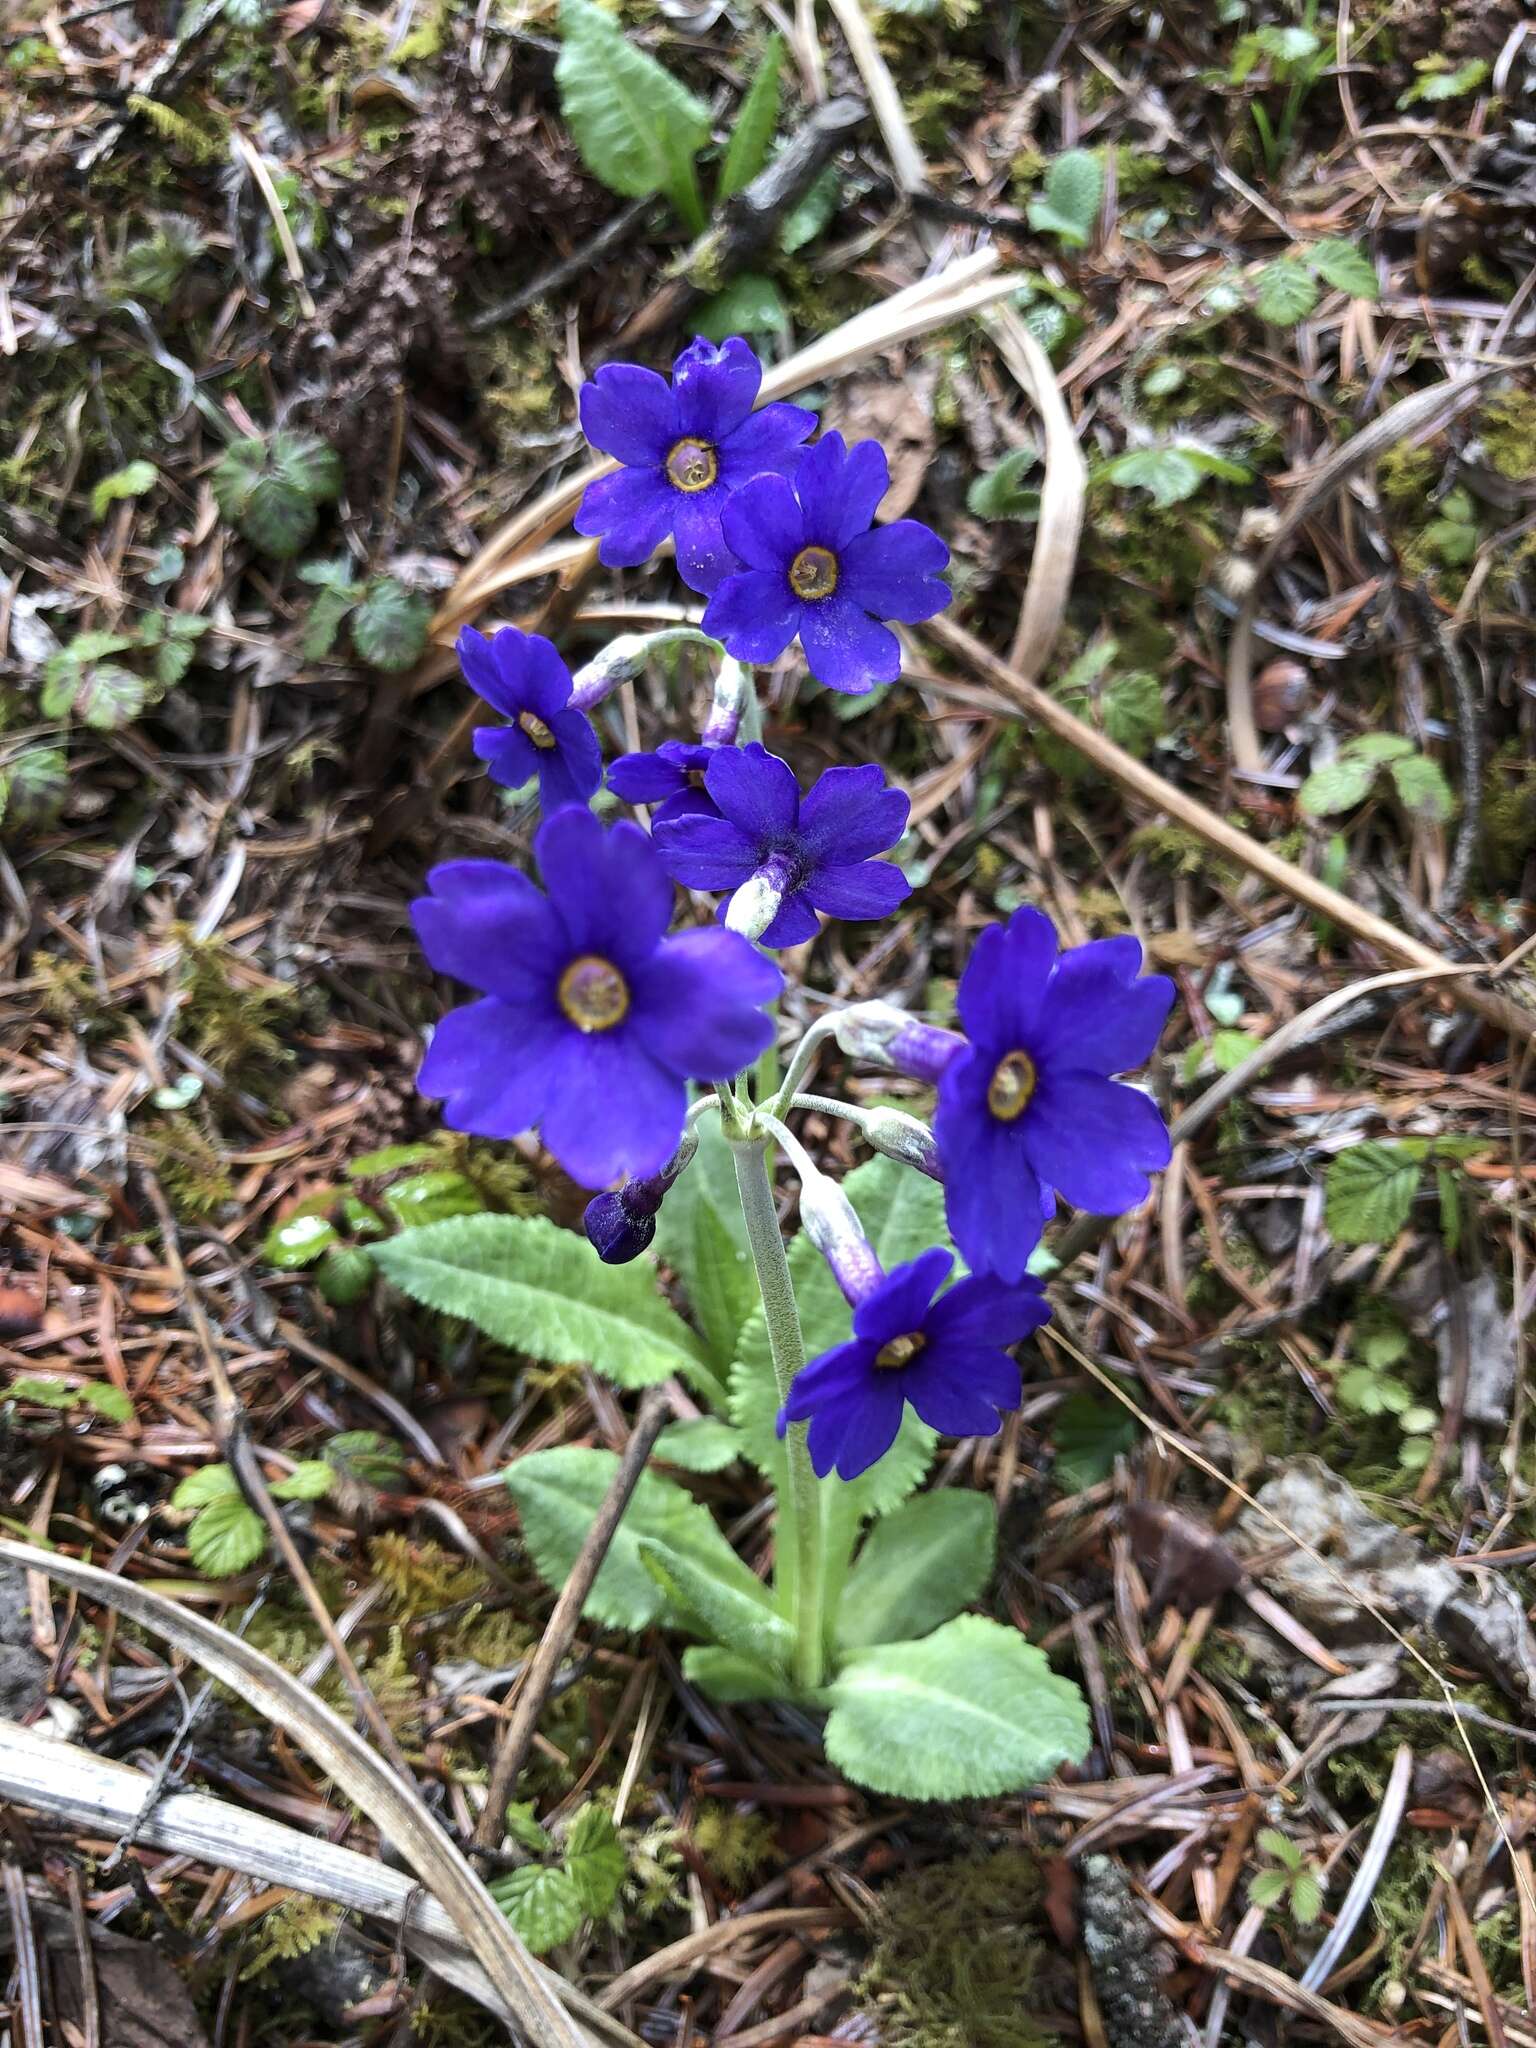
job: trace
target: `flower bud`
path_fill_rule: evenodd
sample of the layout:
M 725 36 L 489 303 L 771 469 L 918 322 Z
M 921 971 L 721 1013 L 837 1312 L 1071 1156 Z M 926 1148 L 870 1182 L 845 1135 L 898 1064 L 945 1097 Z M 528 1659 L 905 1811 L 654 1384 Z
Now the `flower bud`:
M 819 1172 L 802 1176 L 800 1211 L 802 1226 L 810 1240 L 827 1262 L 848 1302 L 855 1304 L 885 1277 L 881 1265 L 846 1194 L 838 1184 Z
M 942 1181 L 943 1177 L 936 1141 L 930 1128 L 918 1119 L 894 1108 L 880 1106 L 861 1111 L 857 1119 L 862 1135 L 876 1151 L 915 1168 L 932 1179 Z
M 688 1165 L 698 1147 L 697 1133 L 690 1124 L 671 1160 L 657 1175 L 625 1181 L 619 1189 L 598 1194 L 584 1210 L 583 1227 L 603 1262 L 616 1265 L 633 1261 L 649 1247 L 655 1236 L 655 1220 L 667 1191 Z
M 700 735 L 701 745 L 734 745 L 746 707 L 752 696 L 752 671 L 733 657 L 725 657 L 716 678 L 710 711 Z
M 774 854 L 734 891 L 727 906 L 725 920 L 726 928 L 755 942 L 767 931 L 778 915 L 793 879 L 788 861 L 781 854 Z
M 960 1034 L 923 1023 L 895 1005 L 880 1002 L 853 1005 L 836 1016 L 834 1030 L 839 1047 L 850 1056 L 933 1084 L 966 1042 Z

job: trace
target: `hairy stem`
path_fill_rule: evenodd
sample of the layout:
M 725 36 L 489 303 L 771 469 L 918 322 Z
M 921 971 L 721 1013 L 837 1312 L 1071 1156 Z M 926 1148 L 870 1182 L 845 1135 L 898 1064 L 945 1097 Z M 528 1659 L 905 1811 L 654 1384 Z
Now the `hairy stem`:
M 737 1182 L 764 1310 L 774 1373 L 781 1402 L 787 1398 L 791 1382 L 805 1362 L 803 1335 L 766 1161 L 767 1143 L 757 1138 L 731 1141 Z M 805 1426 L 795 1424 L 787 1437 L 789 1487 L 778 1503 L 780 1553 L 792 1562 L 791 1620 L 796 1640 L 794 1677 L 808 1691 L 819 1686 L 824 1675 L 821 1498 L 807 1449 Z

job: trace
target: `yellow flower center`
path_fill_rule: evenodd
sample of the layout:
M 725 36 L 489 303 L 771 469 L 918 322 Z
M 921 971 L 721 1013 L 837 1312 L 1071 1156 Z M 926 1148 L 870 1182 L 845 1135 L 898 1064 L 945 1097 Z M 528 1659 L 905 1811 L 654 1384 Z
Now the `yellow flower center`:
M 564 971 L 558 983 L 557 997 L 562 1013 L 583 1033 L 591 1034 L 610 1030 L 622 1021 L 630 1007 L 630 991 L 622 974 L 609 962 L 597 956 L 577 957 Z
M 918 1331 L 896 1336 L 877 1352 L 874 1363 L 877 1368 L 886 1370 L 903 1368 L 924 1349 L 927 1341 L 924 1332 Z
M 525 710 L 518 714 L 516 724 L 539 750 L 553 750 L 556 746 L 556 740 L 545 722 L 532 712 Z
M 1037 1072 L 1031 1057 L 1021 1049 L 1004 1055 L 995 1068 L 987 1088 L 987 1105 L 993 1116 L 1004 1122 L 1010 1122 L 1018 1118 L 1029 1105 L 1037 1086 Z
M 823 599 L 833 594 L 838 585 L 838 562 L 834 554 L 826 548 L 812 545 L 803 549 L 793 558 L 787 577 L 794 593 L 803 600 L 812 601 Z
M 689 494 L 700 492 L 714 484 L 719 474 L 717 453 L 713 446 L 701 440 L 685 438 L 674 445 L 667 456 L 665 465 L 667 476 L 675 488 Z

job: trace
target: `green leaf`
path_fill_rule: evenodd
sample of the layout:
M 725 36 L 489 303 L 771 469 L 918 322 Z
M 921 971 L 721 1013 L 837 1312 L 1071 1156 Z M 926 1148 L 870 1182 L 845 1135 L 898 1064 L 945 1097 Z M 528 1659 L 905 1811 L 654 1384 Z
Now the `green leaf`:
M 365 1429 L 338 1433 L 329 1440 L 324 1449 L 325 1460 L 341 1475 L 377 1489 L 387 1489 L 400 1483 L 403 1477 L 404 1453 L 400 1445 L 377 1432 Z
M 45 717 L 63 720 L 74 717 L 96 730 L 113 731 L 131 722 L 143 709 L 148 695 L 144 679 L 107 658 L 133 645 L 131 637 L 122 634 L 89 633 L 80 635 L 45 660 L 40 706 Z
M 697 332 L 718 343 L 733 335 L 775 335 L 788 330 L 792 324 L 790 312 L 775 281 L 762 273 L 746 272 L 704 303 L 693 316 L 693 325 Z
M 602 183 L 622 197 L 641 198 L 677 187 L 682 165 L 690 163 L 710 137 L 710 114 L 703 102 L 624 35 L 612 18 L 588 0 L 562 0 L 559 23 L 562 46 L 555 73 L 563 115 L 582 160 Z
M 732 1153 L 713 1115 L 700 1122 L 698 1152 L 668 1194 L 659 1217 L 654 1249 L 679 1275 L 690 1308 L 717 1368 L 724 1373 L 734 1360 L 741 1333 L 760 1300 L 739 1199 Z
M 203 1507 L 215 1501 L 243 1498 L 232 1470 L 227 1463 L 214 1463 L 193 1472 L 180 1482 L 172 1494 L 170 1504 L 173 1509 L 184 1510 Z
M 1102 700 L 1103 727 L 1108 737 L 1138 758 L 1144 758 L 1164 730 L 1164 710 L 1160 684 L 1156 676 L 1147 671 L 1131 671 L 1116 678 L 1105 690 Z
M 297 1464 L 292 1472 L 270 1486 L 270 1492 L 275 1499 L 289 1499 L 313 1501 L 324 1498 L 330 1491 L 335 1476 L 333 1466 L 323 1459 L 302 1461 Z
M 717 1703 L 730 1704 L 783 1699 L 789 1690 L 782 1672 L 714 1645 L 696 1645 L 685 1649 L 682 1660 L 684 1677 Z
M 269 442 L 251 436 L 232 442 L 212 472 L 212 486 L 217 507 L 259 550 L 278 559 L 298 552 L 316 530 L 318 505 L 339 496 L 343 471 L 336 453 L 314 435 L 279 432 Z
M 1269 324 L 1280 326 L 1292 326 L 1304 319 L 1314 310 L 1318 300 L 1318 290 L 1314 278 L 1304 264 L 1287 256 L 1267 265 L 1259 272 L 1256 282 L 1255 308 L 1262 320 Z
M 847 1651 L 924 1636 L 980 1597 L 991 1575 L 995 1561 L 996 1515 L 990 1498 L 977 1492 L 947 1489 L 910 1499 L 874 1526 L 846 1581 L 838 1610 L 837 1641 Z
M 1116 1456 L 1130 1453 L 1141 1435 L 1135 1417 L 1119 1403 L 1089 1392 L 1069 1394 L 1055 1413 L 1053 1432 L 1055 1447 L 1054 1478 L 1065 1493 L 1077 1493 L 1095 1485 L 1111 1474 Z
M 674 1482 L 648 1470 L 642 1474 L 585 1606 L 586 1615 L 607 1625 L 632 1630 L 644 1628 L 664 1615 L 677 1620 L 660 1587 L 641 1561 L 640 1546 L 644 1541 L 687 1561 L 753 1599 L 768 1598 L 761 1585 L 730 1548 L 707 1509 Z M 568 1446 L 527 1455 L 508 1468 L 504 1478 L 520 1510 L 525 1543 L 540 1573 L 554 1588 L 561 1586 L 611 1485 L 619 1462 L 613 1452 Z
M 370 1290 L 376 1269 L 371 1255 L 365 1248 L 356 1245 L 336 1244 L 326 1249 L 318 1264 L 315 1274 L 316 1287 L 324 1300 L 334 1307 L 345 1308 L 355 1305 Z
M 1310 1870 L 1304 1869 L 1297 1872 L 1290 1882 L 1290 1910 L 1292 1918 L 1298 1926 L 1308 1926 L 1316 1921 L 1322 1909 L 1323 1897 L 1321 1885 L 1317 1876 Z
M 1454 70 L 1447 69 L 1447 60 L 1440 55 L 1417 60 L 1415 68 L 1420 75 L 1399 99 L 1398 106 L 1404 108 L 1420 102 L 1439 103 L 1465 95 L 1479 89 L 1489 75 L 1489 64 L 1481 59 L 1470 60 Z
M 565 1871 L 530 1864 L 490 1884 L 491 1895 L 531 1953 L 539 1956 L 571 1938 L 581 1924 L 584 1910 L 576 1887 Z
M 124 1425 L 134 1420 L 134 1408 L 131 1398 L 125 1391 L 109 1381 L 89 1381 L 82 1384 L 78 1391 L 83 1402 L 104 1418 Z
M 1290 1889 L 1291 1878 L 1285 1870 L 1273 1869 L 1258 1873 L 1249 1884 L 1249 1897 L 1252 1904 L 1266 1909 L 1273 1908 L 1285 1899 Z
M 355 651 L 369 666 L 388 672 L 404 670 L 414 665 L 425 647 L 432 614 L 431 604 L 392 578 L 383 576 L 372 579 L 351 619 L 350 632 Z
M 1445 822 L 1456 807 L 1454 797 L 1441 769 L 1435 761 L 1423 755 L 1412 755 L 1393 762 L 1388 770 L 1399 797 L 1407 809 L 1434 822 Z
M 215 1498 L 198 1513 L 186 1532 L 187 1546 L 195 1566 L 206 1576 L 216 1578 L 234 1575 L 254 1564 L 266 1551 L 267 1531 L 259 1515 L 239 1496 Z
M 1307 256 L 1314 271 L 1332 286 L 1358 298 L 1375 301 L 1380 298 L 1380 288 L 1375 269 L 1368 256 L 1353 244 L 1343 239 L 1329 238 L 1316 243 Z
M 1166 446 L 1131 449 L 1103 465 L 1100 474 L 1118 485 L 1146 489 L 1157 506 L 1167 507 L 1191 497 L 1199 489 L 1203 479 L 1200 467 L 1185 449 Z
M 665 1594 L 669 1614 L 681 1618 L 690 1632 L 770 1668 L 787 1668 L 794 1646 L 793 1632 L 759 1581 L 751 1580 L 757 1591 L 750 1593 L 740 1581 L 722 1582 L 708 1566 L 701 1567 L 685 1554 L 642 1540 L 637 1550 L 642 1564 Z
M 160 302 L 171 296 L 185 271 L 201 256 L 207 246 L 199 225 L 184 215 L 161 216 L 153 235 L 126 248 L 113 287 L 115 294 Z
M 499 1342 L 550 1364 L 585 1363 L 626 1389 L 648 1385 L 678 1373 L 697 1378 L 704 1361 L 700 1340 L 658 1295 L 654 1272 L 647 1263 L 606 1266 L 586 1239 L 558 1228 L 546 1218 L 482 1214 L 451 1218 L 405 1231 L 375 1247 L 378 1264 L 392 1284 L 427 1307 L 465 1319 Z
M 1039 450 L 1025 446 L 1013 450 L 971 484 L 967 493 L 967 508 L 976 517 L 988 520 L 1033 520 L 1039 516 L 1040 487 L 1024 485 L 1023 478 L 1039 466 Z
M 53 824 L 68 788 L 68 765 L 66 753 L 58 747 L 31 744 L 23 748 L 0 773 L 0 819 L 17 835 Z
M 145 460 L 137 460 L 99 480 L 92 489 L 90 502 L 91 516 L 97 520 L 103 519 L 110 504 L 123 499 L 141 496 L 153 489 L 158 481 L 158 472 L 153 464 Z
M 441 1167 L 396 1180 L 383 1191 L 380 1202 L 400 1228 L 419 1226 L 457 1216 L 480 1214 L 485 1211 L 485 1202 L 480 1192 L 467 1177 L 455 1170 Z M 358 1178 L 354 1167 L 349 1170 L 349 1177 Z
M 778 245 L 783 254 L 792 254 L 817 239 L 837 213 L 842 198 L 842 172 L 832 163 L 821 173 L 798 204 L 788 214 L 779 232 Z
M 1376 770 L 1373 763 L 1341 752 L 1332 762 L 1312 770 L 1303 783 L 1298 794 L 1298 802 L 1302 810 L 1315 817 L 1332 816 L 1354 807 L 1369 795 L 1374 783 Z
M 326 586 L 320 590 L 308 609 L 300 637 L 300 651 L 307 661 L 323 660 L 331 654 L 343 622 L 361 594 L 360 585 L 345 589 Z
M 1367 1141 L 1337 1155 L 1328 1166 L 1325 1181 L 1327 1227 L 1337 1244 L 1390 1243 L 1408 1221 L 1420 1176 L 1420 1163 L 1400 1144 Z
M 742 1455 L 740 1434 L 731 1424 L 713 1416 L 702 1416 L 669 1424 L 658 1439 L 654 1454 L 659 1461 L 694 1473 L 712 1473 L 726 1468 Z
M 824 1734 L 828 1758 L 854 1782 L 896 1797 L 938 1800 L 994 1796 L 1038 1783 L 1063 1762 L 1082 1760 L 1091 1738 L 1087 1710 L 1077 1687 L 1052 1672 L 1044 1655 L 1014 1630 L 979 1616 L 959 1616 L 920 1642 L 886 1645 L 850 1657 L 824 1694 L 832 1709 Z
M 531 1800 L 509 1802 L 505 1810 L 505 1824 L 507 1833 L 524 1847 L 539 1855 L 553 1854 L 555 1847 L 553 1839 L 545 1828 L 535 1819 L 535 1803 Z
M 305 1198 L 270 1228 L 263 1241 L 261 1255 L 264 1261 L 283 1270 L 298 1270 L 314 1263 L 338 1238 L 332 1215 L 343 1199 L 340 1189 L 324 1188 Z
M 4 1398 L 63 1411 L 86 1405 L 107 1419 L 123 1423 L 132 1422 L 135 1412 L 129 1395 L 109 1381 L 89 1381 L 74 1385 L 51 1375 L 17 1376 L 4 1390 Z
M 1028 204 L 1028 222 L 1037 232 L 1054 234 L 1068 247 L 1085 247 L 1092 237 L 1103 195 L 1104 177 L 1102 162 L 1094 152 L 1075 148 L 1054 159 L 1047 172 L 1043 195 Z
M 1274 1858 L 1291 1870 L 1300 1869 L 1303 1860 L 1300 1849 L 1281 1831 L 1273 1827 L 1267 1827 L 1258 1831 L 1255 1842 L 1262 1852 Z
M 587 1803 L 574 1815 L 565 1842 L 565 1870 L 586 1916 L 601 1919 L 616 1902 L 627 1872 L 626 1856 L 611 1814 L 598 1804 Z
M 743 189 L 764 167 L 777 125 L 779 101 L 779 83 L 785 47 L 782 36 L 776 31 L 769 36 L 759 68 L 738 109 L 719 176 L 717 197 L 723 201 Z

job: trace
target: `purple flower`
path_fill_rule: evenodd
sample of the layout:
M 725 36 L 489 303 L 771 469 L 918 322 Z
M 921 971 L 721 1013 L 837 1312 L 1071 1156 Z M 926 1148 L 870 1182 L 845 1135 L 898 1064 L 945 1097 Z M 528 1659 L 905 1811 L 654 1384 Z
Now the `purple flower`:
M 754 475 L 793 471 L 816 415 L 798 406 L 776 403 L 754 410 L 763 368 L 745 340 L 732 336 L 720 348 L 699 337 L 674 361 L 672 386 L 654 371 L 627 364 L 604 365 L 581 389 L 579 413 L 590 444 L 618 459 L 622 469 L 589 485 L 574 521 L 578 533 L 602 537 L 600 560 L 611 566 L 635 566 L 645 562 L 669 533 L 675 535 L 678 566 L 685 583 L 705 594 L 736 566 L 722 538 L 721 513 L 730 494 Z
M 1138 1089 L 1108 1078 L 1145 1063 L 1155 1046 L 1175 990 L 1164 976 L 1139 977 L 1140 943 L 1126 935 L 1057 952 L 1055 928 L 1040 911 L 1026 907 L 980 936 L 959 984 L 958 1008 L 969 1043 L 947 1062 L 939 1078 L 935 1134 L 945 1170 L 947 1216 L 954 1239 L 971 1267 L 1017 1281 L 1058 1192 L 1081 1209 L 1113 1215 L 1137 1206 L 1149 1193 L 1148 1173 L 1169 1163 L 1169 1135 L 1158 1107 Z
M 763 664 L 779 657 L 798 633 L 813 677 L 835 689 L 857 694 L 897 679 L 902 664 L 899 641 L 880 620 L 922 621 L 948 605 L 952 592 L 939 575 L 949 562 L 949 550 L 926 525 L 907 519 L 875 529 L 874 515 L 889 486 L 888 460 L 877 441 L 863 440 L 846 449 L 841 435 L 829 432 L 804 454 L 793 476 L 758 476 L 734 493 L 724 512 L 725 541 L 746 568 L 717 584 L 702 625 L 740 660 Z
M 676 1150 L 685 1125 L 686 1079 L 735 1075 L 771 1043 L 774 1025 L 761 1009 L 782 985 L 777 970 L 736 934 L 709 928 L 667 936 L 674 893 L 650 839 L 635 824 L 619 823 L 607 833 L 589 810 L 568 806 L 543 822 L 534 844 L 546 892 L 499 861 L 461 860 L 436 867 L 429 876 L 430 895 L 413 904 L 415 927 L 432 968 L 486 992 L 482 999 L 449 1012 L 437 1028 L 417 1079 L 423 1094 L 443 1098 L 450 1128 L 503 1139 L 538 1125 L 548 1148 L 572 1177 L 589 1188 L 658 1172 Z
M 888 787 L 878 766 L 834 767 L 825 771 L 802 801 L 795 775 L 786 763 L 755 742 L 743 748 L 717 750 L 705 771 L 705 788 L 719 816 L 692 814 L 657 822 L 656 842 L 669 874 L 690 888 L 736 891 L 750 882 L 763 891 L 764 907 L 775 906 L 770 921 L 752 933 L 766 946 L 786 946 L 814 937 L 819 929 L 817 910 L 838 918 L 865 919 L 888 915 L 911 891 L 899 867 L 871 857 L 895 845 L 905 828 L 910 801 L 904 792 Z
M 669 740 L 661 742 L 654 752 L 636 752 L 619 757 L 608 767 L 608 787 L 626 803 L 658 805 L 653 815 L 653 826 L 690 814 L 717 817 L 719 812 L 704 788 L 704 772 L 718 749 L 713 745 Z
M 601 750 L 596 734 L 583 713 L 569 708 L 573 677 L 550 640 L 508 626 L 488 637 L 467 626 L 460 633 L 455 648 L 466 680 L 478 696 L 512 722 L 504 727 L 476 727 L 473 736 L 474 752 L 487 764 L 492 781 L 517 789 L 537 775 L 541 805 L 548 812 L 570 803 L 585 804 L 602 782 Z
M 809 1421 L 808 1448 L 816 1474 L 851 1480 L 874 1464 L 893 1444 L 907 1402 L 930 1427 L 949 1435 L 991 1435 L 999 1428 L 1000 1412 L 1017 1406 L 1021 1393 L 1020 1369 L 1003 1348 L 1020 1341 L 1046 1321 L 1050 1313 L 1038 1280 L 1011 1285 L 993 1276 L 965 1278 L 940 1295 L 953 1266 L 952 1254 L 933 1248 L 881 1279 L 853 1310 L 853 1339 L 819 1355 L 796 1375 L 777 1423 L 781 1437 L 791 1422 Z

